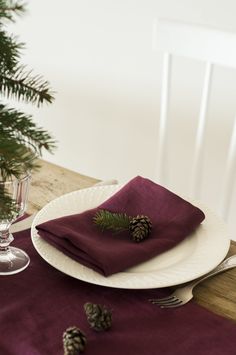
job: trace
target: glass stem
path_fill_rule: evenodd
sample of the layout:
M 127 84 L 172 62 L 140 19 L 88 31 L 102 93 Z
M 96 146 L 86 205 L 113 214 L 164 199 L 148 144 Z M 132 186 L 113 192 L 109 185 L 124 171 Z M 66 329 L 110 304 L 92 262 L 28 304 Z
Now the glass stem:
M 14 239 L 12 234 L 10 232 L 9 234 L 9 229 L 2 231 L 0 231 L 0 252 L 3 251 L 7 251 L 10 244 Z

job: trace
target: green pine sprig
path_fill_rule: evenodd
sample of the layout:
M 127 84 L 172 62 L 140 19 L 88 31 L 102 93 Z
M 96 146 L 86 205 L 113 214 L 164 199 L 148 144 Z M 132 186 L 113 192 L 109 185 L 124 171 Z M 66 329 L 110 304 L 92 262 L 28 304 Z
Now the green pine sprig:
M 3 31 L 0 26 L 0 47 L 1 51 L 0 56 L 0 74 L 5 75 L 7 72 L 8 76 L 11 72 L 16 66 L 20 57 L 20 53 L 24 46 L 23 44 L 17 41 L 13 35 L 10 35 L 4 31 Z
M 129 230 L 129 226 L 131 217 L 124 213 L 113 213 L 107 210 L 106 210 L 100 209 L 102 210 L 97 211 L 93 219 L 94 223 L 103 231 L 106 230 L 111 230 L 117 233 L 127 230 Z
M 38 107 L 44 102 L 52 103 L 54 99 L 53 94 L 50 89 L 49 83 L 45 80 L 39 75 L 32 75 L 32 71 L 27 71 L 24 66 L 17 66 L 9 72 L 0 73 L 0 91 L 5 94 L 7 98 L 17 99 L 19 101 L 23 100 L 23 101 L 32 103 L 33 104 L 37 104 Z
M 113 232 L 118 233 L 124 231 L 128 231 L 132 240 L 135 242 L 140 242 L 147 238 L 151 231 L 152 227 L 152 223 L 149 217 L 141 214 L 134 217 L 129 216 L 125 213 L 117 213 L 119 212 L 114 213 L 104 209 L 100 209 L 94 214 L 93 221 L 102 231 L 106 230 L 110 230 Z
M 14 109 L 8 108 L 4 105 L 0 105 L 0 178 L 4 180 L 12 175 L 18 177 L 23 173 L 37 167 L 36 158 L 40 156 L 42 152 L 42 148 L 52 152 L 55 147 L 55 142 L 47 131 L 40 127 L 39 127 L 33 122 L 32 117 Z

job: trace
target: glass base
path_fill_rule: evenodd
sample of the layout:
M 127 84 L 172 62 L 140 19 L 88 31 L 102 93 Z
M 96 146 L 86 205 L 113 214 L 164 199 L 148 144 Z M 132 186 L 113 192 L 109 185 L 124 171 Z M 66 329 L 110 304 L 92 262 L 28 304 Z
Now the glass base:
M 0 275 L 8 275 L 15 274 L 22 271 L 29 265 L 30 261 L 30 259 L 28 255 L 22 250 L 18 248 L 14 247 L 9 247 L 4 251 L 0 251 Z

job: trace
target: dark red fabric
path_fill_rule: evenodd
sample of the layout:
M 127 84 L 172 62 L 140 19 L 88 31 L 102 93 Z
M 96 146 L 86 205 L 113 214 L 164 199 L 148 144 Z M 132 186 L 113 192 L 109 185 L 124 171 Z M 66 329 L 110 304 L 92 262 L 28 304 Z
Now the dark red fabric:
M 165 188 L 147 179 L 140 177 L 136 177 L 110 198 L 98 207 L 79 214 L 64 217 L 44 223 L 38 226 L 39 234 L 50 243 L 71 257 L 83 264 L 107 276 L 126 269 L 149 259 L 175 246 L 199 226 L 205 217 L 203 212 L 199 209 Z M 110 231 L 101 232 L 97 226 L 93 224 L 93 218 L 95 214 L 100 209 L 106 209 L 113 212 L 122 212 L 134 217 L 139 214 L 147 215 L 151 219 L 153 226 L 152 231 L 149 238 L 140 243 L 131 242 L 128 232 L 124 232 L 119 234 L 115 234 Z
M 0 321 L 0 355 L 63 355 L 62 334 L 67 327 L 76 325 L 86 333 L 88 342 L 84 355 L 187 355 L 236 355 L 236 324 L 210 312 L 192 302 L 180 308 L 165 310 L 153 305 L 146 300 L 168 293 L 170 290 L 128 290 L 107 288 L 86 283 L 70 277 L 58 271 L 49 265 L 37 254 L 32 245 L 29 231 L 15 233 L 14 246 L 19 246 L 29 254 L 31 262 L 28 268 L 19 274 L 8 276 L 0 276 L 1 294 Z M 105 305 L 113 309 L 113 326 L 108 332 L 97 333 L 89 328 L 83 309 L 84 303 L 88 301 Z

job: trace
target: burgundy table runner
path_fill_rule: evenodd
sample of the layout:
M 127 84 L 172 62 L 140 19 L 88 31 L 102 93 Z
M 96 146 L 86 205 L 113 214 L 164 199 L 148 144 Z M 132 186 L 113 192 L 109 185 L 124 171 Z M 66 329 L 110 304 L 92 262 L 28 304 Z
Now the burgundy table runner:
M 138 176 L 130 181 L 121 189 L 98 207 L 93 209 L 88 210 L 82 213 L 64 217 L 41 224 L 37 228 L 41 237 L 69 256 L 83 264 L 107 276 L 126 269 L 149 259 L 174 247 L 195 230 L 204 219 L 204 213 L 198 208 L 167 189 L 155 183 L 148 179 Z M 152 222 L 152 230 L 150 236 L 144 241 L 140 243 L 135 243 L 131 241 L 127 231 L 115 235 L 110 231 L 101 232 L 97 226 L 93 224 L 93 218 L 95 214 L 100 209 L 106 209 L 113 212 L 125 213 L 130 216 L 134 216 L 142 214 L 148 216 Z
M 63 355 L 62 334 L 67 327 L 76 325 L 86 333 L 88 342 L 84 355 L 91 355 L 187 355 L 236 355 L 236 323 L 216 315 L 197 305 L 192 302 L 180 308 L 165 310 L 151 304 L 147 299 L 166 294 L 169 290 L 134 290 L 114 289 L 93 285 L 70 277 L 58 271 L 46 263 L 38 254 L 32 245 L 29 231 L 16 233 L 14 245 L 22 248 L 30 255 L 31 262 L 28 268 L 19 274 L 0 277 L 1 293 L 0 322 L 0 355 Z M 109 331 L 98 333 L 89 328 L 83 309 L 84 302 L 89 302 L 104 304 L 113 310 L 113 325 Z

